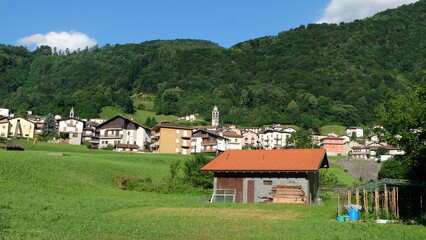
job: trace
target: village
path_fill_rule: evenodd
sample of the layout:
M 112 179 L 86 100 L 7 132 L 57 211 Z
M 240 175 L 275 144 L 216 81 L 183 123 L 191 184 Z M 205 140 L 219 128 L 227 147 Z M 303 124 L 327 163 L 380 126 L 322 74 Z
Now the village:
M 110 119 L 82 119 L 75 116 L 73 107 L 67 117 L 55 115 L 56 132 L 65 138 L 50 140 L 52 142 L 80 145 L 89 142 L 92 149 L 101 149 L 110 148 L 111 150 L 144 153 L 167 153 L 180 154 L 203 153 L 221 153 L 228 150 L 259 149 L 269 150 L 276 149 L 284 149 L 293 147 L 288 141 L 293 132 L 298 131 L 293 127 L 277 124 L 267 127 L 248 127 L 238 128 L 233 125 L 224 126 L 220 125 L 220 113 L 217 106 L 213 106 L 211 126 L 188 126 L 167 121 L 158 121 L 155 127 L 150 128 L 129 118 L 118 115 Z M 324 148 L 328 156 L 345 156 L 349 159 L 376 159 L 377 149 L 384 147 L 387 151 L 386 156 L 381 158 L 386 161 L 388 157 L 405 154 L 399 147 L 390 145 L 385 142 L 381 142 L 378 136 L 372 130 L 370 136 L 364 136 L 364 131 L 362 127 L 348 126 L 346 130 L 346 135 L 340 136 L 332 132 L 325 135 L 318 133 L 312 133 L 312 148 Z M 0 108 L 0 137 L 9 138 L 37 139 L 37 136 L 43 134 L 44 117 L 34 116 L 30 112 L 26 118 L 12 115 L 9 109 Z M 193 121 L 196 117 L 193 115 L 186 120 Z M 373 129 L 377 128 L 382 129 L 382 125 L 374 125 Z

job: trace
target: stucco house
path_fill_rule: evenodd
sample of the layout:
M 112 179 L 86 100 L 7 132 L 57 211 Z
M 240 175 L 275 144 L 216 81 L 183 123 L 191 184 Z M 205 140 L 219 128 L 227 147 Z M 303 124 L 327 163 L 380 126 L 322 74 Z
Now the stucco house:
M 188 126 L 168 122 L 164 121 L 157 124 L 152 130 L 152 138 L 155 142 L 151 144 L 152 153 L 166 153 L 187 154 L 191 154 L 191 146 L 192 132 L 193 128 Z
M 84 122 L 82 119 L 71 117 L 67 118 L 63 118 L 58 121 L 59 127 L 59 133 L 68 133 L 69 135 L 69 144 L 80 145 L 81 145 L 82 141 L 82 135 L 84 126 Z
M 244 130 L 242 131 L 243 139 L 243 147 L 247 145 L 251 145 L 256 148 L 259 146 L 259 140 L 258 135 L 257 133 L 250 130 Z
M 346 155 L 345 139 L 344 138 L 334 137 L 329 137 L 321 139 L 320 146 L 327 151 L 327 155 L 336 156 L 342 156 Z
M 9 122 L 8 138 L 20 137 L 23 138 L 34 138 L 36 126 L 35 123 L 32 122 L 22 117 L 17 117 L 9 118 L 8 122 Z
M 352 126 L 348 126 L 346 129 L 346 136 L 350 137 L 354 134 L 357 138 L 359 138 L 363 137 L 363 129 L 359 127 Z
M 0 137 L 5 138 L 9 137 L 8 136 L 9 130 L 9 121 L 7 117 L 1 117 L 0 115 Z
M 150 151 L 149 146 L 151 139 L 151 129 L 131 119 L 118 115 L 110 119 L 97 126 L 96 131 L 99 135 L 99 148 L 106 148 L 109 144 L 114 146 L 117 151 Z
M 298 186 L 303 190 L 306 200 L 305 204 L 313 204 L 319 196 L 319 168 L 328 168 L 328 161 L 326 153 L 324 149 L 278 149 L 276 150 L 229 150 L 223 153 L 201 168 L 200 172 L 210 172 L 214 173 L 214 193 L 212 197 L 212 202 L 260 203 L 265 201 L 262 196 L 266 196 L 270 195 L 274 187 L 283 184 Z
M 263 149 L 279 149 L 284 147 L 288 145 L 286 140 L 292 135 L 290 134 L 292 133 L 279 130 L 268 129 L 259 133 L 259 146 Z
M 225 131 L 227 132 L 223 132 L 223 136 L 229 139 L 229 140 L 227 143 L 227 149 L 230 150 L 241 150 L 243 146 L 243 136 L 233 132 L 231 132 Z
M 227 150 L 227 142 L 230 140 L 218 134 L 219 133 L 215 133 L 203 130 L 198 130 L 192 133 L 191 152 L 192 153 L 203 153 L 208 152 L 210 153 L 223 152 Z

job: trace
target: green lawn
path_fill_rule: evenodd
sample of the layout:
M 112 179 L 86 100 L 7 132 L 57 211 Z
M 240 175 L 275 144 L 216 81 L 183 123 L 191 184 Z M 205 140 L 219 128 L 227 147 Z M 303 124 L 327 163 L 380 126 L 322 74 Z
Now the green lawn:
M 118 176 L 150 177 L 157 181 L 168 175 L 169 163 L 183 159 L 187 156 L 167 154 L 139 154 L 108 152 L 101 150 L 88 150 L 83 147 L 58 144 L 38 143 L 34 145 L 23 140 L 27 150 L 22 152 L 0 151 L 0 239 L 205 239 L 209 238 L 226 239 L 424 239 L 426 228 L 422 226 L 409 226 L 396 224 L 384 225 L 369 223 L 340 223 L 335 220 L 336 199 L 325 199 L 325 205 L 319 206 L 261 204 L 211 204 L 204 202 L 211 192 L 195 190 L 189 194 L 169 194 L 123 191 L 114 186 L 114 178 Z M 65 153 L 67 156 L 52 156 L 47 153 Z M 333 166 L 326 171 L 332 171 Z
M 320 127 L 320 133 L 324 135 L 326 135 L 330 133 L 334 133 L 338 135 L 342 136 L 346 135 L 346 127 L 339 125 L 328 125 Z

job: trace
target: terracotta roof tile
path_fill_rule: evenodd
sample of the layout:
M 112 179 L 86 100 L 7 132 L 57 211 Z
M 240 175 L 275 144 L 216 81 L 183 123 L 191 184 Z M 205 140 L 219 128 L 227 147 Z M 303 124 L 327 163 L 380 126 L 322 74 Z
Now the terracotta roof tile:
M 214 172 L 273 172 L 318 171 L 319 168 L 324 167 L 328 168 L 328 162 L 325 150 L 323 149 L 285 149 L 281 150 L 229 150 L 223 153 L 201 168 L 201 171 Z
M 237 134 L 233 132 L 224 132 L 223 135 L 227 137 L 241 138 L 245 137 L 244 136 Z

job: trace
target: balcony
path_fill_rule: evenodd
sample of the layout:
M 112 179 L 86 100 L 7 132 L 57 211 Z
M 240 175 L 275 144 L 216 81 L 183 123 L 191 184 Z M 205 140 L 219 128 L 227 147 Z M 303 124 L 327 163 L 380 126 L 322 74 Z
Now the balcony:
M 159 132 L 154 134 L 150 137 L 153 139 L 158 139 L 160 137 L 160 133 Z
M 202 146 L 213 145 L 217 145 L 217 141 L 203 141 L 201 144 Z
M 124 136 L 122 134 L 116 135 L 111 135 L 103 134 L 105 135 L 100 135 L 99 138 L 108 139 L 120 139 Z
M 151 144 L 151 148 L 154 149 L 158 149 L 159 147 L 159 142 L 154 142 L 156 143 Z
M 182 143 L 181 146 L 183 148 L 189 148 L 191 144 L 189 143 Z
M 190 139 L 191 137 L 191 135 L 181 135 L 181 138 L 184 139 Z

